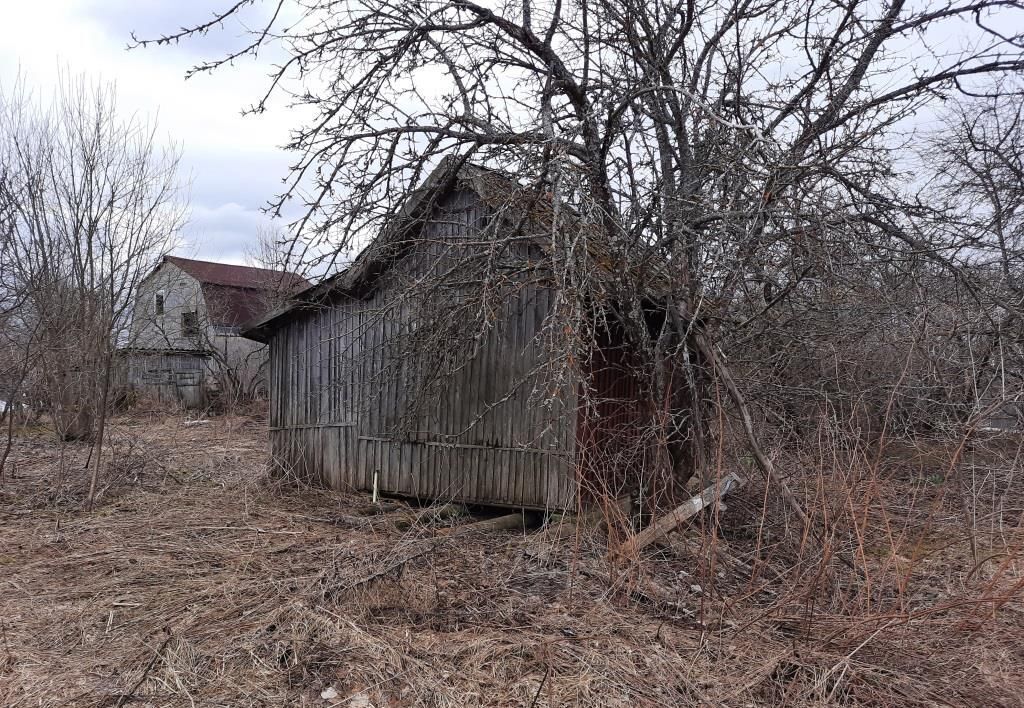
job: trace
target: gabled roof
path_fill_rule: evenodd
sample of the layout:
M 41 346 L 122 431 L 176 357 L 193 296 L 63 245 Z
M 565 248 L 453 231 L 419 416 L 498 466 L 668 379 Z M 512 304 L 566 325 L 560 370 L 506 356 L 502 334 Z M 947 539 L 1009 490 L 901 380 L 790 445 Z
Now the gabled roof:
M 175 265 L 203 284 L 262 290 L 282 291 L 289 292 L 310 285 L 305 279 L 297 274 L 284 271 L 189 259 L 176 256 L 165 256 L 163 260 Z
M 276 301 L 310 285 L 302 276 L 285 271 L 197 260 L 167 255 L 157 268 L 166 263 L 174 265 L 199 282 L 205 303 L 210 324 L 225 327 L 237 327 L 263 313 Z
M 331 293 L 356 291 L 371 281 L 409 248 L 415 240 L 407 237 L 411 229 L 428 217 L 440 200 L 454 188 L 461 186 L 474 191 L 485 204 L 515 212 L 516 226 L 526 239 L 531 239 L 545 250 L 549 249 L 552 224 L 556 221 L 550 194 L 533 186 L 523 185 L 508 174 L 447 156 L 416 189 L 412 190 L 401 208 L 379 235 L 358 255 L 347 269 L 293 295 L 290 302 L 242 326 L 242 336 L 259 341 L 267 341 L 269 332 L 291 314 L 321 305 Z M 588 254 L 600 271 L 613 275 L 620 269 L 615 259 L 595 241 L 587 241 Z M 567 207 L 561 218 L 585 227 L 585 220 Z M 652 288 L 659 277 L 654 273 L 650 284 Z
M 462 163 L 451 157 L 445 157 L 420 185 L 411 191 L 400 209 L 377 237 L 359 253 L 348 268 L 294 294 L 290 302 L 242 326 L 242 336 L 259 341 L 266 341 L 268 332 L 276 322 L 290 314 L 315 305 L 332 293 L 349 291 L 372 278 L 410 244 L 403 236 L 414 223 L 426 217 L 444 194 L 462 181 L 482 197 L 487 191 L 480 178 L 485 175 L 498 173 L 470 163 Z M 503 183 L 506 195 L 512 181 L 504 176 Z
M 207 317 L 211 325 L 222 327 L 239 327 L 248 321 L 264 313 L 280 301 L 272 290 L 262 290 L 254 288 L 240 288 L 203 282 L 200 286 L 206 306 Z

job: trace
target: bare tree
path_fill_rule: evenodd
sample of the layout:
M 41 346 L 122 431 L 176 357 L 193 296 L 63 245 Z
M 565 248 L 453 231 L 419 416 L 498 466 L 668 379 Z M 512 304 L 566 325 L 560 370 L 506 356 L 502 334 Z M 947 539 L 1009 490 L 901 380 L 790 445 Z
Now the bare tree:
M 1024 389 L 1024 344 L 1019 336 L 1024 298 L 1024 109 L 1019 98 L 1005 87 L 1020 87 L 1018 78 L 1009 81 L 992 94 L 955 105 L 948 113 L 940 133 L 930 143 L 930 154 L 936 161 L 937 173 L 931 185 L 946 207 L 936 227 L 956 249 L 949 249 L 948 258 L 959 266 L 963 290 L 969 288 L 964 309 L 948 301 L 945 310 L 957 319 L 950 336 L 955 352 L 945 360 L 956 368 L 945 371 L 948 380 L 959 384 L 957 398 L 973 409 L 993 404 L 1005 414 L 1020 410 L 1021 393 Z
M 636 368 L 645 379 L 659 476 L 668 489 L 696 471 L 707 472 L 714 444 L 714 380 L 723 379 L 763 473 L 778 480 L 754 428 L 761 419 L 798 433 L 809 411 L 840 404 L 840 416 L 861 415 L 864 430 L 886 426 L 903 367 L 907 330 L 928 332 L 932 306 L 915 303 L 911 292 L 951 293 L 954 311 L 977 304 L 977 274 L 960 259 L 962 236 L 948 229 L 933 195 L 915 190 L 904 155 L 917 117 L 943 99 L 990 91 L 1019 98 L 1017 87 L 997 80 L 1024 70 L 1020 40 L 996 30 L 1023 10 L 1020 2 L 865 3 L 685 2 L 505 2 L 492 7 L 467 0 L 269 3 L 242 0 L 198 25 L 153 41 L 172 42 L 215 29 L 247 6 L 265 5 L 267 19 L 240 51 L 193 68 L 209 72 L 273 43 L 288 54 L 252 111 L 262 112 L 272 94 L 290 91 L 316 115 L 297 128 L 289 147 L 299 155 L 288 189 L 271 206 L 302 198 L 308 214 L 295 225 L 295 252 L 341 254 L 357 239 L 386 228 L 411 190 L 444 155 L 503 169 L 550 207 L 550 247 L 536 269 L 550 274 L 561 296 L 548 317 L 552 381 L 585 381 L 587 355 L 603 327 L 618 326 L 645 356 Z M 487 324 L 486 292 L 465 302 L 461 336 L 468 350 Z M 503 280 L 490 258 L 478 256 L 472 281 L 496 296 Z M 969 37 L 959 50 L 940 50 L 935 40 L 954 32 Z M 655 328 L 647 317 L 653 289 L 668 318 Z M 850 356 L 822 365 L 814 352 L 836 351 L 842 344 Z M 844 384 L 829 372 L 861 361 Z M 1002 296 L 999 306 L 1017 318 L 1021 303 Z M 866 364 L 877 351 L 891 358 L 883 368 Z M 817 375 L 794 386 L 794 367 Z M 520 194 L 505 209 L 522 211 Z
M 304 281 L 305 272 L 307 265 L 299 260 L 294 252 L 294 241 L 286 231 L 276 226 L 262 226 L 257 229 L 254 242 L 246 251 L 246 260 L 251 266 L 269 271 L 260 293 L 262 310 L 271 311 L 288 301 Z
M 159 256 L 171 246 L 184 217 L 176 175 L 178 155 L 174 148 L 160 146 L 156 125 L 136 117 L 120 117 L 114 87 L 63 76 L 53 101 L 47 105 L 31 96 L 21 81 L 0 96 L 0 170 L 6 177 L 2 190 L 9 216 L 0 258 L 7 312 L 18 320 L 25 335 L 20 343 L 38 369 L 39 395 L 61 438 L 92 441 L 90 503 L 95 492 L 117 349 L 127 334 L 128 314 L 135 288 Z

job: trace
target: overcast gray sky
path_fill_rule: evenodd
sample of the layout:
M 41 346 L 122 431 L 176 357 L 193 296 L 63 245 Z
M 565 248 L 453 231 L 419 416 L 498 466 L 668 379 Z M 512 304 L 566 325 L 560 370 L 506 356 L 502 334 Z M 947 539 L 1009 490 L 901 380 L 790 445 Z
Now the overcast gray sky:
M 259 209 L 279 190 L 288 165 L 288 155 L 277 147 L 286 142 L 290 115 L 281 107 L 261 116 L 240 116 L 242 109 L 254 101 L 265 84 L 267 64 L 246 60 L 225 71 L 184 80 L 185 70 L 202 58 L 213 58 L 241 42 L 241 27 L 236 25 L 197 41 L 170 47 L 125 50 L 133 30 L 141 36 L 154 36 L 209 17 L 213 3 L 205 0 L 21 0 L 5 3 L 4 21 L 0 26 L 0 80 L 6 87 L 21 70 L 30 84 L 44 94 L 51 90 L 60 68 L 116 82 L 122 112 L 136 111 L 157 116 L 161 130 L 181 145 L 183 152 L 183 177 L 190 178 L 192 216 L 180 254 L 241 263 L 259 225 L 268 221 Z
M 278 147 L 287 141 L 289 126 L 301 117 L 284 107 L 281 96 L 267 114 L 242 117 L 242 110 L 253 103 L 266 88 L 270 57 L 246 58 L 213 74 L 184 79 L 186 70 L 201 60 L 220 57 L 245 42 L 243 25 L 235 21 L 223 29 L 179 45 L 125 51 L 132 32 L 149 39 L 209 19 L 214 8 L 228 7 L 227 0 L 7 0 L 0 30 L 0 82 L 8 86 L 21 70 L 31 85 L 45 93 L 51 89 L 60 69 L 117 82 L 121 110 L 157 115 L 161 129 L 183 147 L 183 177 L 191 178 L 191 217 L 180 254 L 241 263 L 260 226 L 270 222 L 260 209 L 281 189 L 281 179 L 287 175 L 290 156 Z M 929 38 L 931 43 L 945 50 L 969 40 L 973 27 L 957 24 L 952 34 L 948 28 Z M 251 14 L 268 12 L 261 2 L 240 20 L 253 28 L 261 19 Z M 928 127 L 930 114 L 926 111 L 903 127 L 905 134 L 913 127 Z M 1019 15 L 1005 18 L 1011 25 L 1020 24 Z M 920 41 L 916 36 L 907 38 L 908 44 Z M 1004 27 L 1003 31 L 1018 31 L 1018 27 Z

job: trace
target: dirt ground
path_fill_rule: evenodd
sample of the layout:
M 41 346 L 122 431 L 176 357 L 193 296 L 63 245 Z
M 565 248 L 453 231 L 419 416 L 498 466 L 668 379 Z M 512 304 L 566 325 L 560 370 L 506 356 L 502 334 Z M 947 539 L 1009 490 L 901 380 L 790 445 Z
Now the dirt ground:
M 374 508 L 365 495 L 332 493 L 267 478 L 264 422 L 237 417 L 186 427 L 181 415 L 117 420 L 111 462 L 95 511 L 84 512 L 86 447 L 58 447 L 45 429 L 23 431 L 16 440 L 0 494 L 0 706 L 486 706 L 1024 705 L 1024 621 L 1019 560 L 1020 495 L 999 524 L 998 535 L 974 540 L 976 564 L 953 508 L 918 481 L 891 479 L 892 494 L 903 495 L 880 517 L 867 506 L 853 553 L 869 572 L 823 563 L 814 539 L 792 539 L 799 529 L 763 521 L 761 491 L 752 483 L 731 502 L 716 531 L 692 529 L 636 559 L 609 561 L 606 536 L 589 528 L 555 542 L 521 530 L 450 534 L 445 529 L 467 519 L 439 519 L 396 502 Z

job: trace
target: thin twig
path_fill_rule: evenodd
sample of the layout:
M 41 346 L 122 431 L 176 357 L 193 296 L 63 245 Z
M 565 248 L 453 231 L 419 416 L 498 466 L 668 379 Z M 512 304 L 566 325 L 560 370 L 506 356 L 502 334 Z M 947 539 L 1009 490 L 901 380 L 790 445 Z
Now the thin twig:
M 144 682 L 164 650 L 173 636 L 170 632 L 160 645 L 143 671 L 141 676 L 128 692 L 122 694 L 114 708 L 120 708 L 134 698 L 134 694 Z

